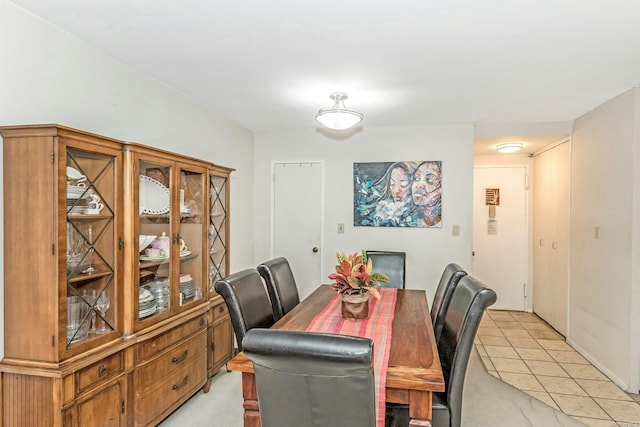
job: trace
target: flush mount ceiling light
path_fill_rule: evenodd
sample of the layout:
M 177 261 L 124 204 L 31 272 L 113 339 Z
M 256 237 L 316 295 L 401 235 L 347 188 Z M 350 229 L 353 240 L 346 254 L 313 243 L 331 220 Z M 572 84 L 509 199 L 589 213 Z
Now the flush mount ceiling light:
M 334 92 L 329 97 L 335 101 L 331 109 L 320 109 L 314 118 L 325 127 L 335 130 L 343 130 L 348 129 L 362 122 L 363 118 L 362 114 L 352 110 L 349 110 L 345 107 L 344 102 L 348 97 L 346 93 L 340 92 Z
M 496 146 L 496 150 L 501 153 L 511 153 L 516 152 L 522 149 L 523 148 L 523 144 L 518 142 L 519 143 L 508 143 L 500 144 Z

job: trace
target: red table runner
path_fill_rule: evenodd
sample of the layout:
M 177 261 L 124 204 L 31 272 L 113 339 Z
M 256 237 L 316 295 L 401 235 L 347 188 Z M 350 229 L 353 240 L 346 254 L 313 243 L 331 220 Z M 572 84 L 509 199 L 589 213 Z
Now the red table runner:
M 374 373 L 377 408 L 376 415 L 378 427 L 384 427 L 385 423 L 386 393 L 386 376 L 388 364 L 391 339 L 392 324 L 394 315 L 397 295 L 397 288 L 378 288 L 381 295 L 380 301 L 372 297 L 369 302 L 369 318 L 362 320 L 345 320 L 341 313 L 341 295 L 337 294 L 328 303 L 326 307 L 313 318 L 306 330 L 312 332 L 320 332 L 371 338 L 374 342 Z

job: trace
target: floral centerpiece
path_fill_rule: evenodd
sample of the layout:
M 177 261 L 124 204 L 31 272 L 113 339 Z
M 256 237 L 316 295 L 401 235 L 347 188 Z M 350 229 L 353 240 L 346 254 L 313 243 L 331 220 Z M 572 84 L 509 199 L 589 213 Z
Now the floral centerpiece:
M 384 273 L 372 273 L 372 264 L 371 260 L 367 258 L 366 253 L 363 249 L 360 253 L 356 253 L 349 255 L 341 252 L 337 253 L 337 259 L 336 272 L 329 275 L 328 278 L 334 281 L 332 285 L 337 292 L 342 295 L 343 313 L 343 317 L 358 319 L 367 317 L 368 313 L 368 305 L 369 295 L 372 295 L 379 300 L 380 294 L 376 287 L 381 283 L 388 283 L 389 279 Z M 347 306 L 350 304 L 360 304 L 357 306 Z

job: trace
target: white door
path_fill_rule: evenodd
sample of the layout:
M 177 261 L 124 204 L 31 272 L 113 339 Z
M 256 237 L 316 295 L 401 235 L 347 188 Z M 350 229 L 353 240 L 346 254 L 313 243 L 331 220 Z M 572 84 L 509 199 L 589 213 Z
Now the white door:
M 273 257 L 283 256 L 288 260 L 293 271 L 301 300 L 305 298 L 322 283 L 321 272 L 321 246 L 323 178 L 323 164 L 319 162 L 297 162 L 295 163 L 275 163 L 273 170 L 274 175 L 273 184 L 273 226 L 272 253 Z
M 570 161 L 570 142 L 565 142 L 535 156 L 534 167 L 534 219 L 533 270 L 533 311 L 546 321 L 559 332 L 566 336 L 568 316 L 568 279 L 569 203 Z
M 494 289 L 498 298 L 492 309 L 526 310 L 525 288 L 528 275 L 528 235 L 527 210 L 526 166 L 509 166 L 507 167 L 474 167 L 473 228 L 473 275 Z M 487 203 L 495 196 L 497 204 L 492 206 Z

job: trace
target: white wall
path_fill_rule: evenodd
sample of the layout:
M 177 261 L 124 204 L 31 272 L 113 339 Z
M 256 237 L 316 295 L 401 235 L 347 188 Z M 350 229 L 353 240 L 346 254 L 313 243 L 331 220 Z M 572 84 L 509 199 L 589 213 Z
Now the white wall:
M 640 352 L 638 344 L 640 333 L 640 261 L 639 257 L 640 227 L 640 160 L 639 91 L 634 88 L 586 114 L 575 121 L 572 139 L 571 201 L 570 298 L 569 334 L 568 341 L 623 388 L 637 392 L 640 384 Z M 599 227 L 599 237 L 595 238 L 594 227 Z
M 469 124 L 458 125 L 367 128 L 346 139 L 334 140 L 313 129 L 254 134 L 254 205 L 264 207 L 254 220 L 254 262 L 262 262 L 270 257 L 270 224 L 271 164 L 276 161 L 304 161 L 317 160 L 325 162 L 325 221 L 323 241 L 323 278 L 333 271 L 336 251 L 353 252 L 363 249 L 398 250 L 407 252 L 406 287 L 428 290 L 428 296 L 433 296 L 444 267 L 450 262 L 456 262 L 467 268 L 471 268 L 473 153 L 473 126 Z M 401 161 L 405 160 L 441 160 L 443 171 L 443 201 L 442 228 L 420 229 L 415 228 L 353 227 L 353 162 Z M 452 237 L 452 225 L 460 225 L 460 236 Z M 345 223 L 345 234 L 337 234 L 337 223 Z M 305 191 L 301 182 L 300 191 Z
M 74 37 L 61 31 L 5 1 L 0 0 L 0 125 L 13 125 L 36 123 L 57 123 L 119 139 L 137 142 L 209 160 L 215 163 L 235 168 L 231 181 L 231 262 L 233 270 L 252 264 L 251 233 L 245 232 L 252 222 L 252 134 L 246 129 L 205 108 L 198 102 L 168 87 L 162 83 L 96 50 Z M 2 289 L 0 285 L 0 311 L 3 306 Z M 5 342 L 0 331 L 0 343 Z

